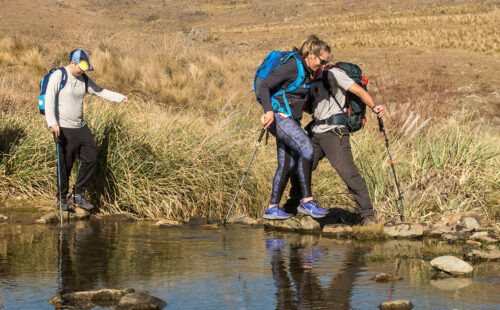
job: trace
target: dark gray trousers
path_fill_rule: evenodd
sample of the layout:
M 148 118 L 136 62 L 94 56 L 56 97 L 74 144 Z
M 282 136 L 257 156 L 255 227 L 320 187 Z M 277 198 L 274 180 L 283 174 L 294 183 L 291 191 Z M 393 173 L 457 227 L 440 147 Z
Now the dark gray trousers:
M 92 134 L 87 125 L 80 128 L 60 128 L 61 140 L 60 156 L 59 156 L 61 168 L 61 193 L 63 198 L 67 197 L 69 190 L 69 179 L 73 165 L 77 156 L 79 157 L 80 165 L 77 180 L 73 188 L 74 192 L 77 194 L 83 193 L 87 188 L 97 162 L 97 147 Z
M 374 215 L 373 207 L 369 195 L 366 184 L 354 162 L 350 142 L 350 137 L 348 131 L 344 128 L 340 135 L 332 131 L 313 135 L 312 139 L 314 155 L 313 162 L 313 170 L 315 170 L 320 160 L 326 156 L 332 166 L 347 186 L 350 193 L 353 195 L 362 218 Z M 286 203 L 284 207 L 287 212 L 294 211 L 299 203 L 300 199 L 300 188 L 297 176 L 293 173 L 291 179 L 290 199 Z

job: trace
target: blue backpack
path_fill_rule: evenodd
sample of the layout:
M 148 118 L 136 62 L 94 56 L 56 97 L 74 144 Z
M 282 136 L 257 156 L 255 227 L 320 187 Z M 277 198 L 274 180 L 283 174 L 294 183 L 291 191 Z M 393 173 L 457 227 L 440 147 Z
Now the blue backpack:
M 305 72 L 302 63 L 294 52 L 288 51 L 271 51 L 266 57 L 257 70 L 254 79 L 254 90 L 256 92 L 258 80 L 265 80 L 273 71 L 290 58 L 294 57 L 297 63 L 298 71 L 298 76 L 296 80 L 287 87 L 287 89 L 276 92 L 271 95 L 271 101 L 273 105 L 273 111 L 280 112 L 292 117 L 292 115 L 286 95 L 286 94 L 302 87 L 309 88 L 309 85 L 303 85 L 305 78 Z M 275 98 L 278 96 L 282 96 L 286 107 L 286 110 L 280 106 L 279 101 Z M 256 98 L 261 104 L 261 98 L 256 94 Z
M 60 84 L 59 90 L 63 88 L 67 82 L 67 78 L 68 78 L 66 69 L 63 67 L 61 68 L 53 68 L 41 79 L 40 84 L 40 93 L 38 101 L 38 103 L 40 114 L 45 115 L 45 97 L 46 91 L 50 76 L 57 70 L 60 69 L 62 73 L 62 78 Z M 57 94 L 56 96 L 56 102 L 57 100 Z

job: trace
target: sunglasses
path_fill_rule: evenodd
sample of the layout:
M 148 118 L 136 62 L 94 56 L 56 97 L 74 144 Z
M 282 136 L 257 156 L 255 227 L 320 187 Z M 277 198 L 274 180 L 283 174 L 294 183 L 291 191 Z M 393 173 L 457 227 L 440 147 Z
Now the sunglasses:
M 315 54 L 318 59 L 320 60 L 320 64 L 323 66 L 327 64 L 328 64 L 329 60 L 327 59 L 321 59 L 321 57 L 319 55 Z

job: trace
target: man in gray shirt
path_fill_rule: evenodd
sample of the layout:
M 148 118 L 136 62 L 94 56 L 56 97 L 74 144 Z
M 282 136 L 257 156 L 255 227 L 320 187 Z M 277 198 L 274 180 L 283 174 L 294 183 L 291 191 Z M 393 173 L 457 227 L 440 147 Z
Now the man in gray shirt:
M 83 194 L 93 173 L 97 160 L 97 147 L 93 136 L 83 118 L 83 100 L 86 93 L 98 96 L 109 101 L 127 103 L 128 99 L 124 95 L 101 88 L 94 83 L 84 72 L 93 70 L 86 51 L 79 49 L 73 51 L 69 54 L 70 62 L 67 66 L 53 72 L 49 79 L 45 96 L 45 112 L 47 124 L 54 134 L 56 141 L 60 141 L 60 152 L 59 156 L 61 164 L 60 174 L 61 184 L 61 201 L 58 201 L 63 210 L 73 210 L 66 199 L 69 189 L 69 177 L 77 154 L 80 161 L 80 168 L 77 179 L 70 197 L 70 201 L 83 208 L 89 210 L 93 208 L 92 204 L 87 200 Z M 60 84 L 63 77 L 64 69 L 68 79 L 61 89 Z
M 357 204 L 362 220 L 362 226 L 368 226 L 377 223 L 373 208 L 365 182 L 354 162 L 350 142 L 350 133 L 345 125 L 330 124 L 329 122 L 316 123 L 311 128 L 313 148 L 314 148 L 313 171 L 317 166 L 320 160 L 326 156 L 332 166 L 347 185 Z M 357 84 L 342 70 L 336 67 L 324 68 L 329 71 L 326 75 L 331 90 L 326 89 L 321 78 L 312 82 L 310 88 L 310 98 L 313 120 L 318 121 L 326 120 L 335 115 L 343 115 L 346 111 L 346 92 L 348 91 L 358 96 L 378 117 L 382 118 L 385 113 L 385 106 L 375 104 L 370 94 Z M 290 198 L 285 207 L 290 207 L 296 203 L 294 202 L 297 190 L 297 184 L 296 176 L 292 176 L 292 187 L 290 191 Z

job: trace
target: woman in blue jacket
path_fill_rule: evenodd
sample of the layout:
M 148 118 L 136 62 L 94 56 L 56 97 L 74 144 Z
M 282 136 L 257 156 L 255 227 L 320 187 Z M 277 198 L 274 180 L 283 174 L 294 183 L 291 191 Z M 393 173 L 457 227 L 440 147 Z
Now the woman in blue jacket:
M 312 74 L 323 65 L 327 63 L 330 56 L 330 47 L 323 41 L 314 35 L 310 35 L 302 45 L 300 49 L 294 48 L 295 56 L 289 58 L 272 72 L 263 80 L 259 80 L 257 84 L 257 95 L 260 99 L 264 112 L 262 119 L 263 126 L 267 129 L 276 137 L 278 165 L 273 182 L 271 198 L 268 206 L 262 218 L 269 219 L 287 219 L 294 215 L 285 212 L 278 206 L 290 176 L 290 172 L 296 169 L 299 177 L 302 196 L 298 211 L 316 218 L 324 217 L 327 213 L 312 196 L 311 187 L 311 180 L 313 157 L 313 147 L 309 138 L 300 125 L 303 108 L 307 99 L 309 84 L 312 79 Z M 304 71 L 305 79 L 301 87 L 291 92 L 283 92 L 290 85 L 296 81 L 300 71 Z M 279 91 L 282 95 L 276 95 Z

